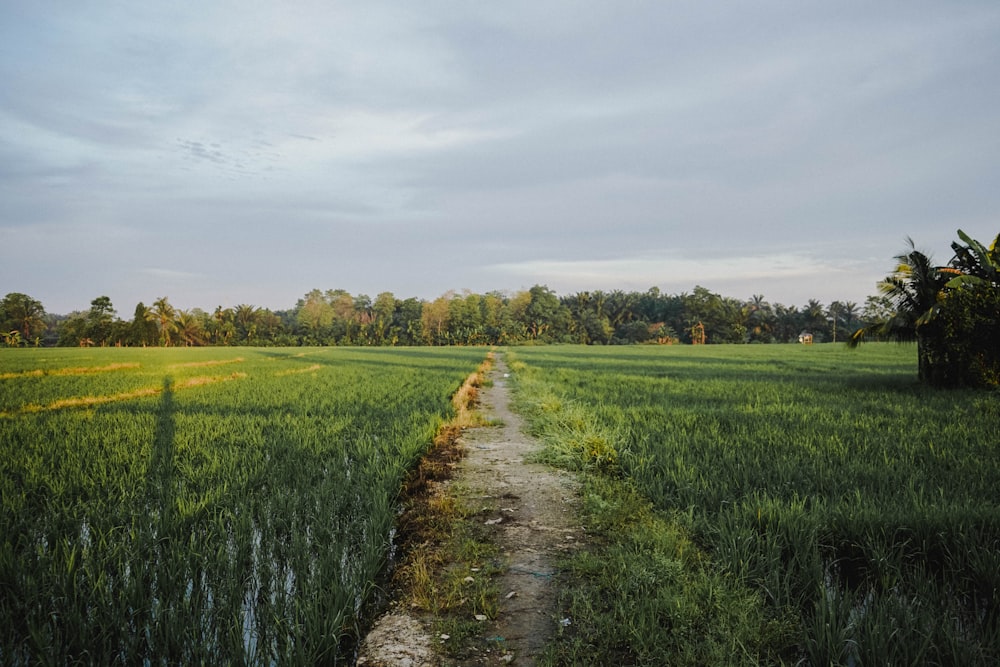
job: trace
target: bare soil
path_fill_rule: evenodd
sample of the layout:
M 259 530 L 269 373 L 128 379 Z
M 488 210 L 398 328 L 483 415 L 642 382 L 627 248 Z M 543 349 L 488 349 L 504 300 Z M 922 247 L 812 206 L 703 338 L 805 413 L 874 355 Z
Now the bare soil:
M 480 389 L 480 409 L 495 425 L 465 430 L 460 440 L 466 452 L 449 484 L 466 505 L 479 510 L 471 515 L 490 529 L 490 537 L 503 555 L 503 568 L 495 581 L 500 591 L 499 610 L 495 618 L 482 621 L 480 636 L 460 658 L 444 656 L 437 649 L 443 642 L 430 631 L 433 619 L 417 616 L 398 606 L 381 618 L 363 643 L 358 663 L 367 667 L 398 666 L 422 667 L 508 665 L 532 665 L 560 623 L 567 622 L 557 616 L 554 580 L 556 564 L 562 552 L 575 548 L 585 536 L 576 519 L 577 490 L 571 475 L 527 460 L 541 445 L 524 431 L 522 419 L 512 411 L 507 369 L 499 353 L 488 379 L 493 381 Z

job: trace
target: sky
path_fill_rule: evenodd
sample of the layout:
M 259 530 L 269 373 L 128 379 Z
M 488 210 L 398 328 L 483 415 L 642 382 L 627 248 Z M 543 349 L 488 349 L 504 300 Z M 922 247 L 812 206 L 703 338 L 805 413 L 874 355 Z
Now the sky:
M 545 2 L 343 1 L 4 0 L 0 5 L 0 293 L 26 292 L 53 314 L 86 309 L 97 296 L 108 295 L 122 317 L 162 296 L 181 309 L 249 304 L 282 311 L 314 288 L 432 299 L 449 290 L 516 292 L 542 283 L 561 295 L 600 289 L 690 293 L 697 285 L 739 300 L 761 293 L 769 302 L 802 306 L 810 299 L 864 302 L 910 239 L 943 264 L 960 229 L 988 245 L 1000 229 L 1000 2 L 984 1 Z

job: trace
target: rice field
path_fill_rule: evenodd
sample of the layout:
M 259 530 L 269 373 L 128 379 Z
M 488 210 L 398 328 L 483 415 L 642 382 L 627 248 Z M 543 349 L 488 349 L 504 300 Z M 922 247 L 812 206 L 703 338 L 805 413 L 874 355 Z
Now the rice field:
M 519 399 L 536 433 L 548 442 L 546 459 L 600 476 L 622 479 L 706 553 L 719 580 L 751 591 L 763 618 L 792 626 L 767 653 L 774 662 L 815 665 L 920 664 L 991 665 L 1000 659 L 1000 394 L 936 390 L 917 385 L 914 347 L 875 344 L 853 351 L 834 345 L 731 346 L 596 348 L 526 348 L 515 350 Z M 632 664 L 657 664 L 657 632 L 672 633 L 665 611 L 652 606 L 659 580 L 649 574 L 635 595 L 625 592 L 640 568 L 631 565 L 616 583 L 596 587 L 602 597 L 574 603 L 580 615 L 603 609 L 642 631 L 630 638 L 626 627 L 586 636 L 582 620 L 568 633 L 592 655 L 624 656 Z M 752 664 L 761 656 L 734 639 L 729 664 Z M 707 617 L 697 627 L 718 627 L 718 618 Z
M 430 444 L 437 427 L 454 413 L 450 397 L 486 355 L 476 349 L 194 349 L 76 349 L 0 350 L 0 664 L 349 664 L 365 613 L 378 598 L 377 580 L 391 559 L 398 496 L 404 476 Z

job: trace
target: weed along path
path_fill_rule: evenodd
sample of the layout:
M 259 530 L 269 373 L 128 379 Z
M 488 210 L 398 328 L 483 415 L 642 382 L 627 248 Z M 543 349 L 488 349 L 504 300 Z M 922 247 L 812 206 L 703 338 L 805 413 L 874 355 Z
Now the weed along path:
M 464 430 L 458 442 L 465 455 L 454 467 L 454 476 L 440 484 L 433 504 L 459 507 L 457 522 L 462 525 L 452 528 L 452 547 L 440 547 L 438 557 L 425 559 L 437 565 L 434 590 L 460 589 L 449 598 L 429 603 L 411 591 L 403 595 L 367 638 L 358 665 L 460 666 L 532 665 L 558 626 L 554 577 L 559 557 L 582 541 L 583 533 L 575 513 L 577 490 L 570 474 L 528 460 L 541 445 L 524 431 L 522 419 L 512 411 L 508 371 L 499 353 L 479 393 L 479 409 L 488 425 Z M 414 585 L 412 572 L 403 585 Z

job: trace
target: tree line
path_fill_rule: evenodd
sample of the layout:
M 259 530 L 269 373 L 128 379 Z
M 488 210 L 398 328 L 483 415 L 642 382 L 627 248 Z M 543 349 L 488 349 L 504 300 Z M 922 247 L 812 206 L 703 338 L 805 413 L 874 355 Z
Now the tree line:
M 724 297 L 698 285 L 691 293 L 665 294 L 655 287 L 645 291 L 587 291 L 561 296 L 541 284 L 513 294 L 501 293 L 448 292 L 433 300 L 399 298 L 387 291 L 373 298 L 339 289 L 309 291 L 291 309 L 275 311 L 246 304 L 206 311 L 177 309 L 166 296 L 135 306 L 131 319 L 121 319 L 108 296 L 95 297 L 89 309 L 62 316 L 48 315 L 40 302 L 24 294 L 8 293 L 0 304 L 0 327 L 7 345 L 114 346 L 177 346 L 232 345 L 279 346 L 316 345 L 406 346 L 423 345 L 499 345 L 529 343 L 631 344 L 640 343 L 776 343 L 797 341 L 803 332 L 811 333 L 814 341 L 843 341 L 859 325 L 877 321 L 890 306 L 887 297 L 870 297 L 861 309 L 856 303 L 835 301 L 827 306 L 812 298 L 802 308 L 769 303 L 761 294 L 746 300 Z
M 626 344 L 649 343 L 788 343 L 808 337 L 809 342 L 846 341 L 854 347 L 866 340 L 916 341 L 920 380 L 941 386 L 1000 384 L 1000 234 L 988 248 L 959 230 L 949 264 L 938 266 L 909 240 L 910 249 L 897 256 L 897 268 L 877 285 L 880 294 L 868 297 L 862 307 L 851 301 L 834 301 L 827 306 L 811 298 L 802 308 L 768 303 L 762 294 L 743 300 L 725 297 L 698 285 L 689 293 L 666 295 L 655 286 L 644 292 L 586 291 L 560 296 L 543 284 L 512 294 L 501 292 L 449 292 L 431 301 L 414 298 L 400 299 L 388 291 L 373 298 L 339 289 L 309 291 L 290 310 L 276 311 L 245 304 L 208 311 L 176 309 L 165 297 L 136 305 L 131 320 L 121 319 L 108 296 L 95 297 L 89 309 L 64 316 L 47 315 L 40 301 L 22 293 L 8 293 L 0 303 L 0 331 L 7 346 L 36 345 L 90 346 L 311 345 L 413 346 L 418 345 L 500 345 L 530 343 Z

